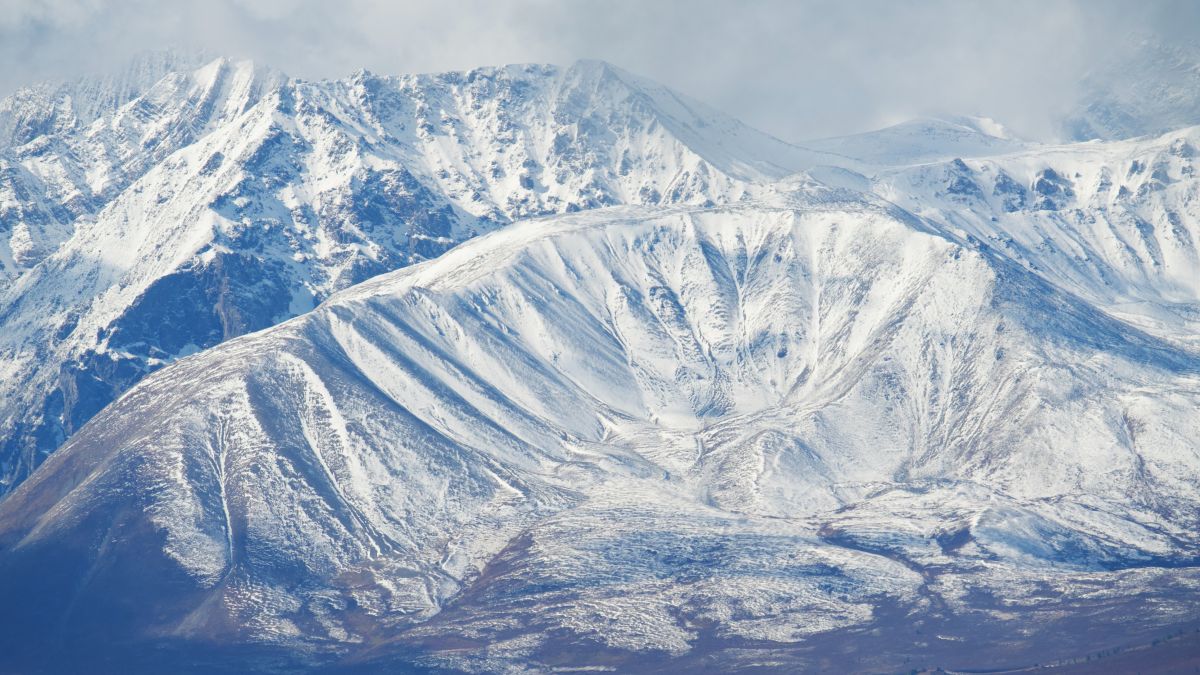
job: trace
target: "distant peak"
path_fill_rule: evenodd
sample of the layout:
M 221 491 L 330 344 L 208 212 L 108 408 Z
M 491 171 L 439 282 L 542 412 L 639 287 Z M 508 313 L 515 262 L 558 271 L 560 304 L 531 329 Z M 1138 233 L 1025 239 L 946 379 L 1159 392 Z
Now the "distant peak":
M 1023 140 L 1016 136 L 1003 124 L 992 118 L 984 116 L 941 114 L 934 114 L 915 117 L 871 131 L 864 132 L 854 135 L 873 134 L 910 129 L 940 130 L 976 134 L 1000 140 L 1015 141 Z
M 875 130 L 850 135 L 803 142 L 804 147 L 837 154 L 879 166 L 896 166 L 951 159 L 957 157 L 976 157 L 997 155 L 1028 147 L 1029 142 L 1014 135 L 1002 124 L 991 118 L 979 116 L 945 115 L 933 115 L 914 118 Z
M 1030 139 L 1014 132 L 1006 125 L 992 117 L 977 115 L 952 115 L 948 114 L 919 118 L 933 128 L 939 128 L 950 131 L 976 135 L 999 141 L 1024 144 L 1032 142 Z

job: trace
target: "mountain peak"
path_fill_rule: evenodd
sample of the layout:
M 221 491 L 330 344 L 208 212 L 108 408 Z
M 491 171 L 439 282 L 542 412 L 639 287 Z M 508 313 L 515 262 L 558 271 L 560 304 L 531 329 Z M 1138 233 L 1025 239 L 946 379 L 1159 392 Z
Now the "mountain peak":
M 114 114 L 131 101 L 143 96 L 166 78 L 173 75 L 201 81 L 213 79 L 230 68 L 265 81 L 280 80 L 282 76 L 269 68 L 246 61 L 236 61 L 201 50 L 157 50 L 138 53 L 121 66 L 100 74 L 59 82 L 43 82 L 22 87 L 0 102 L 0 149 L 21 145 L 52 132 L 61 133 L 86 127 L 102 117 Z
M 585 75 L 596 77 L 614 77 L 622 79 L 629 78 L 633 80 L 636 76 L 610 62 L 599 59 L 585 58 L 576 60 L 564 69 Z
M 939 115 L 913 118 L 878 130 L 845 136 L 802 142 L 803 146 L 860 160 L 866 164 L 880 166 L 899 166 L 951 159 L 957 157 L 981 157 L 1014 152 L 1030 146 L 1030 142 L 1015 137 L 1002 124 L 986 117 Z
M 932 116 L 800 147 L 780 141 L 681 93 L 602 61 L 483 67 L 464 72 L 382 76 L 362 70 L 336 80 L 295 80 L 247 60 L 170 53 L 147 55 L 117 75 L 31 89 L 0 106 L 0 608 L 20 619 L 0 632 L 6 669 L 54 671 L 57 657 L 120 665 L 128 654 L 156 673 L 159 658 L 216 670 L 241 657 L 274 672 L 345 666 L 366 671 L 739 670 L 768 663 L 788 672 L 1061 662 L 1141 631 L 1155 638 L 1192 625 L 1200 464 L 1200 276 L 1199 127 L 1155 139 L 1056 146 L 1030 144 L 987 117 Z

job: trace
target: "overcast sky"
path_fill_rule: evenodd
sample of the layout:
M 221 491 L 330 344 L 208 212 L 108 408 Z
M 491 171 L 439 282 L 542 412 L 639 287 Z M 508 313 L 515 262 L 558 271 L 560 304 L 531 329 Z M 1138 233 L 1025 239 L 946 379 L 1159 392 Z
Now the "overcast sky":
M 795 141 L 875 128 L 919 114 L 945 112 L 989 115 L 1032 137 L 1048 135 L 1054 113 L 1068 104 L 1079 76 L 1097 61 L 1118 56 L 1132 33 L 1175 41 L 1192 40 L 1200 30 L 1200 3 L 1185 0 L 1126 2 L 1118 0 L 998 0 L 989 3 L 960 0 L 828 2 L 778 1 L 643 0 L 580 2 L 561 0 L 430 2 L 411 0 L 0 0 L 0 95 L 30 81 L 73 76 L 116 65 L 137 51 L 175 46 L 261 60 L 293 75 L 311 78 L 342 76 L 361 68 L 383 73 L 439 71 L 516 62 L 568 63 L 578 58 L 600 58 L 654 79 L 710 103 L 784 139 Z

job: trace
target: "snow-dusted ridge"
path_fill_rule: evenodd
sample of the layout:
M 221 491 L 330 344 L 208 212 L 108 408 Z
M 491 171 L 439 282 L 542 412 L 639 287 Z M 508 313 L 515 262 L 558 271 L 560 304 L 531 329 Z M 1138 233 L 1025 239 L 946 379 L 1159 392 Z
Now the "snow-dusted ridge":
M 974 239 L 1053 283 L 1160 337 L 1195 347 L 1200 308 L 1200 260 L 1196 168 L 1200 143 L 1200 128 L 1190 127 L 1159 136 L 1126 141 L 1048 146 L 994 157 L 951 161 L 882 171 L 876 175 L 872 190 L 904 207 Z
M 1200 123 L 1200 45 L 1194 42 L 1169 44 L 1147 35 L 1132 34 L 1105 59 L 1099 60 L 1081 80 L 1077 103 L 1065 116 L 1061 124 L 1063 139 L 1082 141 L 1096 139 L 1115 140 L 1158 135 Z
M 454 73 L 305 82 L 224 58 L 137 75 L 107 95 L 67 88 L 43 125 L 10 123 L 19 99 L 0 106 L 0 163 L 0 467 L 0 608 L 15 617 L 0 634 L 4 664 L 20 670 L 77 669 L 108 663 L 155 673 L 186 662 L 199 670 L 550 671 L 559 668 L 879 671 L 1039 664 L 1193 629 L 1199 588 L 1200 374 L 1196 129 L 1127 141 L 1048 146 L 1025 143 L 981 119 L 923 120 L 801 149 L 771 138 L 684 97 L 606 64 L 521 65 Z
M 989 118 L 944 116 L 918 118 L 877 130 L 853 135 L 807 141 L 803 143 L 803 147 L 857 160 L 864 167 L 904 166 L 958 158 L 983 157 L 1013 153 L 1037 145 L 1015 137 L 1001 124 Z
M 1123 325 L 1029 272 L 878 200 L 800 180 L 776 196 L 727 206 L 615 207 L 523 222 L 460 246 L 437 259 L 362 283 L 286 324 L 231 341 L 156 372 L 101 414 L 0 505 L 0 596 L 12 607 L 38 607 L 70 639 L 134 636 L 165 647 L 199 641 L 284 648 L 297 660 L 490 671 L 615 659 L 659 660 L 770 658 L 785 668 L 813 667 L 810 640 L 846 645 L 846 663 L 875 670 L 913 651 L 909 631 L 923 628 L 947 637 L 920 658 L 978 659 L 1075 654 L 1099 634 L 1150 634 L 1188 620 L 1194 589 L 1195 534 L 1200 357 Z M 138 606 L 125 623 L 94 624 L 62 603 L 78 607 Z M 1059 632 L 1079 613 L 1096 613 L 1088 638 Z M 1151 593 L 1157 613 L 1132 625 L 1120 618 Z M 895 618 L 908 628 L 877 639 L 862 631 Z M 1007 644 L 1031 625 L 1054 640 Z M 122 575 L 129 555 L 139 560 L 136 590 Z M 71 595 L 59 590 L 86 568 L 95 570 Z

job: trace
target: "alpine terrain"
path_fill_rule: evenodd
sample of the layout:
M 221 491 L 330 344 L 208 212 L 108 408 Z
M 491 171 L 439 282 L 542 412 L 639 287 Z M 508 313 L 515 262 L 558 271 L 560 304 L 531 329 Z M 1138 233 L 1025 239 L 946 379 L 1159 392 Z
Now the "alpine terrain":
M 100 409 L 148 373 L 178 358 L 302 313 L 335 291 L 385 271 L 436 256 L 462 240 L 526 217 L 623 204 L 705 204 L 733 201 L 823 155 L 786 145 L 677 94 L 596 61 L 567 67 L 521 66 L 428 76 L 380 77 L 363 72 L 343 81 L 313 83 L 294 80 L 247 62 L 217 59 L 191 70 L 195 56 L 153 54 L 132 65 L 124 77 L 26 89 L 0 103 L 0 472 L 0 494 L 6 493 Z
M 308 82 L 246 62 L 171 54 L 145 57 L 121 76 L 25 89 L 0 104 L 0 610 L 0 664 L 13 671 L 446 672 L 665 671 L 896 672 L 931 669 L 1103 668 L 1135 649 L 1149 665 L 1200 641 L 1200 176 L 1200 129 L 1160 116 L 1091 134 L 1119 103 L 1090 90 L 1091 125 L 1064 120 L 1082 141 L 1053 145 L 1022 139 L 987 117 L 928 117 L 869 133 L 790 146 L 658 85 L 600 62 Z

